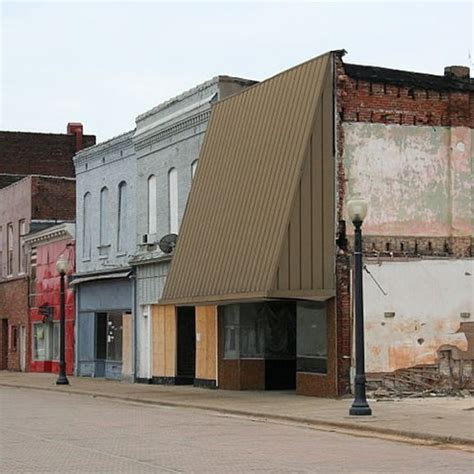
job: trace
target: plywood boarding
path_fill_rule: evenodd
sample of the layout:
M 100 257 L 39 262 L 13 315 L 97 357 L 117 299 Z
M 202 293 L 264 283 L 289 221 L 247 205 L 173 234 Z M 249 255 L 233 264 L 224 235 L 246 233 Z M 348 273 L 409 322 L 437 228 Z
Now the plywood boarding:
M 327 78 L 331 73 L 331 54 L 326 54 L 280 74 L 216 104 L 213 109 L 209 126 L 200 156 L 200 163 L 189 198 L 175 254 L 164 290 L 162 302 L 184 304 L 266 297 L 273 290 L 283 246 L 286 240 L 295 199 L 299 192 L 302 172 L 313 132 L 315 117 Z M 289 261 L 289 272 L 296 280 L 300 274 L 293 261 Z M 299 224 L 291 229 L 293 239 L 299 239 Z M 299 292 L 301 281 L 292 287 Z
M 217 324 L 217 310 L 216 306 L 196 306 L 196 332 L 197 336 L 196 345 L 196 378 L 208 380 L 216 380 L 217 374 L 216 360 L 217 356 L 217 340 L 216 336 Z
M 123 313 L 122 318 L 122 376 L 130 376 L 132 373 L 132 317 L 130 313 Z
M 174 306 L 170 305 L 152 305 L 152 327 L 153 335 L 152 342 L 153 346 L 152 350 L 153 356 L 152 371 L 152 375 L 156 377 L 174 377 L 176 374 L 176 311 Z
M 280 259 L 277 275 L 272 288 L 271 296 L 305 296 L 323 299 L 332 295 L 335 283 L 335 224 L 334 182 L 335 176 L 333 150 L 334 126 L 332 84 L 331 75 L 327 74 L 321 98 L 316 111 L 314 125 L 303 167 L 302 173 Z

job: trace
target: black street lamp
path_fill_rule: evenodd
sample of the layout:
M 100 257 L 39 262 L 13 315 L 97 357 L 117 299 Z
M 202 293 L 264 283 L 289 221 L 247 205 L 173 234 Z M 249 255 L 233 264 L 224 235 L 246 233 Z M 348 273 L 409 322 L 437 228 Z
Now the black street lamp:
M 65 349 L 65 276 L 69 267 L 69 262 L 62 254 L 56 262 L 56 267 L 60 277 L 60 352 L 59 375 L 55 385 L 68 385 L 69 383 L 66 374 Z
M 364 336 L 363 292 L 362 269 L 362 223 L 367 214 L 368 205 L 366 201 L 362 199 L 352 199 L 347 205 L 349 217 L 353 223 L 355 231 L 354 240 L 354 263 L 355 285 L 355 339 L 356 361 L 356 371 L 354 383 L 354 391 L 355 397 L 352 405 L 349 411 L 350 415 L 371 415 L 372 411 L 368 404 L 366 397 L 365 355 Z

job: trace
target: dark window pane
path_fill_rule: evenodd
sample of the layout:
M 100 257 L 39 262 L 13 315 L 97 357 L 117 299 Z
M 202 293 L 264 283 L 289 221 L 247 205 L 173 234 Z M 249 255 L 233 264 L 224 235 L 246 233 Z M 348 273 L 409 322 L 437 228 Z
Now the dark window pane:
M 114 361 L 122 361 L 122 314 L 118 313 L 108 313 L 107 330 L 107 360 Z
M 224 337 L 224 359 L 239 359 L 239 305 L 237 304 L 220 307 L 223 315 Z
M 326 307 L 324 303 L 314 302 L 302 302 L 297 304 L 297 348 L 298 370 L 303 371 L 312 371 L 322 373 L 327 373 L 327 326 Z
M 107 330 L 106 331 L 107 324 L 107 313 L 97 313 L 96 316 L 96 359 L 106 359 L 106 352 Z

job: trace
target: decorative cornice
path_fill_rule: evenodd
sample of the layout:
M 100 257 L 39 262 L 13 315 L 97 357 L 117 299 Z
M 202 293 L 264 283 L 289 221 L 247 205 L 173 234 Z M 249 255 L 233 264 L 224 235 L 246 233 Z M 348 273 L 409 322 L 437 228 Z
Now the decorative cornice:
M 30 247 L 34 247 L 39 244 L 43 242 L 47 242 L 59 240 L 70 239 L 74 239 L 74 224 L 69 223 L 65 223 L 58 226 L 50 227 L 46 229 L 27 235 L 23 237 L 23 242 Z
M 206 110 L 185 119 L 166 128 L 155 134 L 142 138 L 138 137 L 135 142 L 135 149 L 138 151 L 155 144 L 179 133 L 202 124 L 208 121 L 210 116 L 210 110 Z
M 106 141 L 80 151 L 74 156 L 73 160 L 76 167 L 87 162 L 98 160 L 107 155 L 117 151 L 122 150 L 128 146 L 133 147 L 132 139 L 136 129 L 133 129 L 110 139 Z M 113 160 L 124 158 L 120 156 Z

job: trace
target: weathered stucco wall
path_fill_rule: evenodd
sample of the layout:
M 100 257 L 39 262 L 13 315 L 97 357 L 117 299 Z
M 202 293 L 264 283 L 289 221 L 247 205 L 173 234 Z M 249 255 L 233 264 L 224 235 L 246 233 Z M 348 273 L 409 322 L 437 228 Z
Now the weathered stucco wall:
M 465 127 L 445 127 L 351 123 L 343 123 L 344 135 L 344 146 L 343 157 L 347 181 L 346 200 L 358 192 L 369 201 L 369 213 L 364 225 L 365 235 L 444 236 L 469 236 L 473 234 L 472 211 L 472 129 Z M 352 226 L 347 226 L 349 233 Z
M 437 351 L 444 345 L 453 346 L 464 352 L 468 350 L 468 340 L 465 333 L 459 331 L 461 323 L 474 323 L 474 259 L 462 259 L 426 260 L 366 262 L 368 269 L 387 294 L 383 294 L 368 273 L 364 271 L 364 298 L 366 345 L 366 369 L 368 373 L 388 372 L 421 364 L 434 364 L 437 360 Z M 461 313 L 471 313 L 469 318 L 461 317 Z

